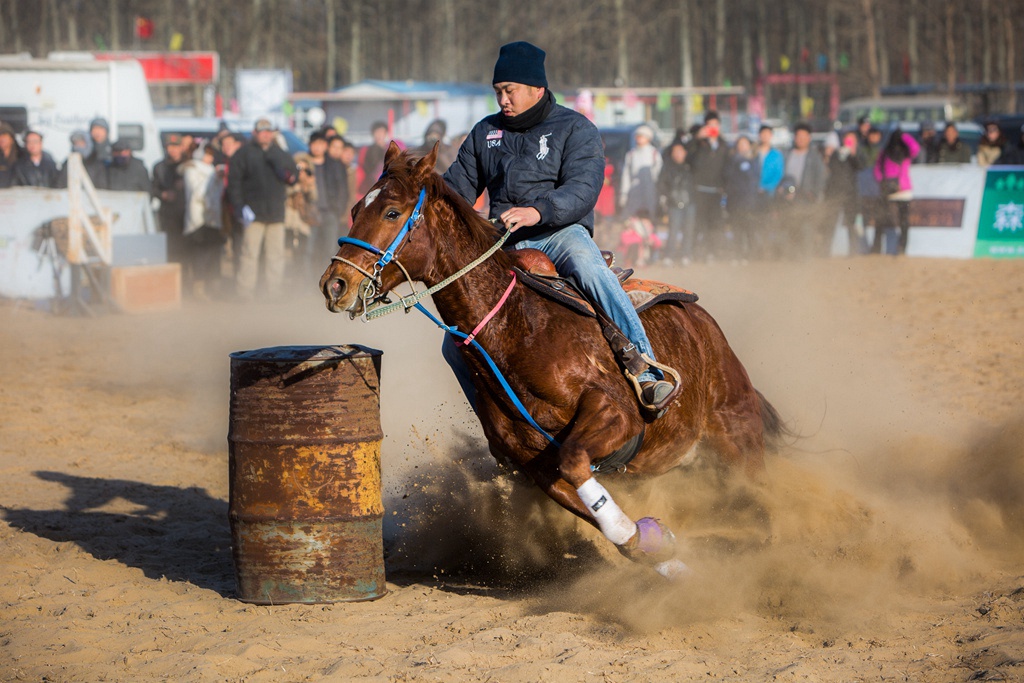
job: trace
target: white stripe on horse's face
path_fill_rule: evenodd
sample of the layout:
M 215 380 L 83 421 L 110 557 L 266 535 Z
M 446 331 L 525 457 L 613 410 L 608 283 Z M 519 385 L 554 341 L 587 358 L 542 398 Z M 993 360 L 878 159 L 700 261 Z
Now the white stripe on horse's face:
M 369 207 L 372 202 L 376 199 L 379 194 L 381 190 L 379 188 L 370 192 L 366 195 L 364 203 L 364 207 Z

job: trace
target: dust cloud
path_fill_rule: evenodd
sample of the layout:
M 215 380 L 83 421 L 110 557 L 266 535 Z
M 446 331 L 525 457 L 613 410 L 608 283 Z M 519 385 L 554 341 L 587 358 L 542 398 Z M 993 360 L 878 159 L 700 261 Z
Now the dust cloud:
M 153 429 L 169 433 L 178 450 L 217 454 L 225 449 L 229 352 L 278 345 L 358 343 L 384 350 L 381 399 L 386 539 L 388 575 L 426 576 L 443 582 L 476 584 L 542 599 L 550 608 L 588 611 L 631 628 L 650 630 L 743 612 L 774 620 L 850 625 L 878 617 L 921 595 L 962 589 L 1020 558 L 1024 537 L 1024 426 L 1009 417 L 999 429 L 948 419 L 932 394 L 923 390 L 891 345 L 901 331 L 891 320 L 887 334 L 868 333 L 864 321 L 886 313 L 865 300 L 842 306 L 844 271 L 753 264 L 748 269 L 698 268 L 651 275 L 695 289 L 720 324 L 756 384 L 802 437 L 769 458 L 765 479 L 755 483 L 718 471 L 709 460 L 647 482 L 611 475 L 602 480 L 631 517 L 655 516 L 676 532 L 680 557 L 696 572 L 690 580 L 674 586 L 620 556 L 598 532 L 554 504 L 523 475 L 499 467 L 489 453 L 479 426 L 439 354 L 441 332 L 419 316 L 393 316 L 367 325 L 324 312 L 318 291 L 297 292 L 292 305 L 264 318 L 241 318 L 220 308 L 197 308 L 133 331 L 134 343 L 101 373 L 106 391 L 137 401 L 182 404 L 152 415 Z M 200 363 L 193 345 L 181 343 L 180 327 L 187 327 L 204 347 Z M 771 276 L 770 297 L 756 282 Z M 97 325 L 92 335 L 114 335 Z
M 864 314 L 835 306 L 836 286 L 826 287 L 819 278 L 844 277 L 841 273 L 799 270 L 783 278 L 774 270 L 777 301 L 767 304 L 745 294 L 750 278 L 683 285 L 715 293 L 701 299 L 719 320 L 755 382 L 802 437 L 770 457 L 765 478 L 755 483 L 720 471 L 710 461 L 645 482 L 611 475 L 601 479 L 631 517 L 656 516 L 676 531 L 680 557 L 696 574 L 681 584 L 668 584 L 649 569 L 626 561 L 595 530 L 552 503 L 524 477 L 496 466 L 478 432 L 464 431 L 455 439 L 440 432 L 409 446 L 417 462 L 393 488 L 386 502 L 389 569 L 430 575 L 443 582 L 475 581 L 541 596 L 546 609 L 585 610 L 633 629 L 648 630 L 741 613 L 784 622 L 826 624 L 838 631 L 883 618 L 920 597 L 970 589 L 1020 560 L 1024 525 L 1024 428 L 1020 419 L 1009 418 L 997 429 L 962 419 L 950 426 L 941 407 L 887 347 L 893 342 L 885 335 L 862 334 Z M 723 273 L 699 270 L 699 279 Z M 774 324 L 772 335 L 757 331 Z
M 927 595 L 968 590 L 982 584 L 994 569 L 1009 569 L 1023 557 L 1024 521 L 1019 493 L 1024 485 L 1024 436 L 1017 425 L 980 437 L 968 451 L 937 451 L 936 444 L 908 443 L 889 453 L 878 453 L 867 470 L 836 461 L 836 457 L 783 452 L 770 458 L 765 480 L 755 483 L 705 465 L 637 483 L 611 475 L 602 479 L 628 514 L 658 517 L 678 534 L 678 554 L 695 572 L 688 580 L 672 585 L 647 568 L 620 557 L 598 532 L 559 508 L 522 476 L 494 465 L 485 450 L 464 442 L 456 457 L 434 452 L 430 471 L 409 478 L 400 497 L 389 502 L 388 570 L 431 575 L 441 583 L 477 582 L 542 597 L 547 609 L 585 610 L 637 630 L 659 629 L 744 612 L 766 619 L 841 629 L 864 625 Z
M 660 517 L 678 536 L 678 554 L 695 572 L 687 581 L 671 583 L 620 556 L 598 532 L 558 507 L 519 474 L 499 468 L 439 351 L 441 333 L 422 316 L 397 314 L 366 325 L 327 313 L 312 280 L 282 303 L 191 302 L 169 314 L 66 319 L 8 305 L 0 335 L 7 361 L 0 389 L 6 419 L 1 423 L 4 574 L 0 587 L 8 627 L 0 655 L 5 671 L 35 680 L 297 680 L 413 678 L 428 680 L 588 680 L 603 673 L 608 680 L 1017 680 L 1023 641 L 1024 460 L 1024 317 L 1019 306 L 1024 261 L 862 258 L 651 269 L 645 275 L 692 289 L 715 317 L 756 385 L 800 437 L 769 457 L 763 480 L 752 482 L 721 472 L 709 460 L 646 482 L 610 474 L 602 479 L 629 515 Z M 388 596 L 372 603 L 261 607 L 235 602 L 228 520 L 229 353 L 272 346 L 361 344 L 382 350 L 381 415 Z

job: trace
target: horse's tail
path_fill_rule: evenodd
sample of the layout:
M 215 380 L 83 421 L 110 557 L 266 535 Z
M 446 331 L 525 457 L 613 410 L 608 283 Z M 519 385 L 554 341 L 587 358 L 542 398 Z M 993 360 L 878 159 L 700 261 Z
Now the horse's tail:
M 784 422 L 776 409 L 764 396 L 759 390 L 755 389 L 759 402 L 763 428 L 764 439 L 766 448 L 771 451 L 777 451 L 787 437 L 794 440 L 799 437 Z

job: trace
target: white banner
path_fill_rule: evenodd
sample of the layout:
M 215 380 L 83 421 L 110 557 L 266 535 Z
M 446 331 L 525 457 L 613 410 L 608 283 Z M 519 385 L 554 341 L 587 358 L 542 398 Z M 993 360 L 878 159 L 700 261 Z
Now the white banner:
M 960 227 L 938 227 L 912 222 L 908 241 L 907 256 L 917 256 L 958 258 L 972 258 L 977 235 L 982 196 L 984 191 L 987 169 L 971 164 L 916 164 L 911 166 L 913 201 L 922 203 L 926 200 L 963 200 Z M 915 211 L 912 203 L 912 214 L 928 213 Z

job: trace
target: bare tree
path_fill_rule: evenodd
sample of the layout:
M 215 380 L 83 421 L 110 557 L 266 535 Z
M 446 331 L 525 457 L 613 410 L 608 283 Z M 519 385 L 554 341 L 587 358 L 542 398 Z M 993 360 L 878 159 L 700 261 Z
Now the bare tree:
M 919 69 L 919 65 L 920 57 L 918 49 L 918 22 L 919 0 L 909 0 L 908 24 L 907 33 L 907 48 L 909 67 L 909 79 L 911 84 L 916 84 L 920 82 Z
M 64 13 L 66 14 L 67 22 L 68 48 L 72 50 L 79 50 L 79 45 L 78 14 L 79 8 L 76 6 L 81 3 L 72 1 L 67 3 L 64 9 Z
M 251 0 L 248 16 L 249 20 L 250 31 L 247 49 L 247 60 L 250 65 L 255 65 L 260 63 L 260 58 L 261 48 L 265 47 L 266 35 L 261 31 L 256 29 L 263 26 L 263 0 Z
M 715 64 L 714 79 L 717 84 L 722 84 L 725 80 L 726 30 L 726 19 L 725 0 L 716 0 L 715 13 Z
M 826 7 L 826 37 L 828 72 L 834 75 L 838 70 L 838 58 L 839 54 L 838 47 L 837 12 L 835 0 L 828 0 Z
M 350 19 L 350 35 L 349 82 L 354 83 L 363 79 L 361 58 L 362 50 L 362 17 L 360 11 L 361 4 L 356 0 L 352 0 L 349 4 L 349 8 L 348 15 Z
M 617 44 L 617 63 L 615 83 L 619 86 L 624 86 L 629 85 L 630 81 L 629 76 L 629 66 L 627 32 L 624 7 L 624 0 L 614 0 L 616 22 Z
M 325 23 L 326 39 L 325 62 L 325 75 L 324 86 L 326 91 L 332 91 L 335 87 L 335 66 L 337 58 L 337 40 L 336 35 L 337 25 L 337 21 L 335 0 L 325 0 Z
M 816 71 L 816 61 L 825 55 L 828 72 L 836 75 L 846 97 L 879 93 L 886 84 L 939 84 L 949 90 L 961 80 L 997 84 L 1008 96 L 992 98 L 991 105 L 1013 109 L 1015 80 L 1024 69 L 1016 40 L 1021 31 L 1021 0 L 965 2 L 850 0 L 787 0 L 778 4 L 752 0 L 500 0 L 487 3 L 470 0 L 223 0 L 0 0 L 0 43 L 5 51 L 30 49 L 39 56 L 61 49 L 90 49 L 94 35 L 102 38 L 112 48 L 165 49 L 175 32 L 185 34 L 187 47 L 217 50 L 222 68 L 221 93 L 230 96 L 235 69 L 249 67 L 292 68 L 297 89 L 331 89 L 368 78 L 488 81 L 497 47 L 510 40 L 529 39 L 549 51 L 549 80 L 556 89 L 623 84 L 633 87 L 720 85 L 729 79 L 753 88 L 759 75 L 778 72 L 783 55 L 794 72 Z M 797 88 L 780 85 L 765 93 L 771 106 L 793 110 Z M 126 35 L 136 15 L 153 19 L 157 34 L 148 41 Z
M 880 97 L 879 71 L 874 4 L 874 0 L 862 0 L 863 15 L 865 31 L 865 53 L 867 64 L 867 73 L 871 88 L 871 96 Z
M 946 88 L 947 92 L 951 94 L 955 91 L 956 75 L 956 61 L 954 30 L 955 12 L 955 4 L 951 1 L 946 4 L 945 21 L 945 38 L 947 59 Z
M 61 12 L 58 4 L 58 0 L 48 0 L 45 4 L 49 9 L 49 13 L 52 35 L 50 42 L 50 49 L 55 50 L 60 50 L 63 46 L 61 38 L 60 23 L 60 16 Z
M 891 81 L 891 67 L 888 37 L 890 35 L 889 22 L 895 19 L 895 16 L 887 16 L 885 6 L 877 4 L 874 7 L 876 17 L 874 22 L 876 35 L 876 43 L 878 54 L 878 78 L 880 87 L 888 86 Z M 898 35 L 897 31 L 892 31 L 892 35 Z
M 110 47 L 113 50 L 121 50 L 120 28 L 121 22 L 121 16 L 120 3 L 116 0 L 108 0 L 108 16 Z
M 1015 111 L 1017 102 L 1017 95 L 1014 87 L 1016 82 L 1015 69 L 1016 52 L 1015 47 L 1015 42 L 1018 37 L 1013 24 L 1015 13 L 1008 5 L 1003 5 L 1003 26 L 1005 49 L 1005 74 L 1006 92 L 1005 111 Z
M 443 5 L 443 38 L 444 72 L 449 80 L 456 80 L 458 69 L 458 43 L 456 37 L 456 28 L 457 20 L 456 15 L 455 0 L 444 0 Z
M 981 0 L 981 81 L 984 83 L 992 83 L 992 38 L 991 21 L 992 5 L 991 0 Z

